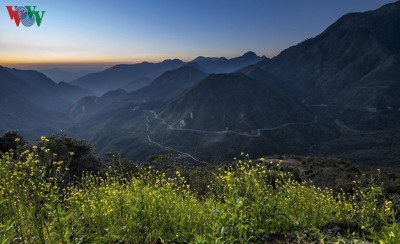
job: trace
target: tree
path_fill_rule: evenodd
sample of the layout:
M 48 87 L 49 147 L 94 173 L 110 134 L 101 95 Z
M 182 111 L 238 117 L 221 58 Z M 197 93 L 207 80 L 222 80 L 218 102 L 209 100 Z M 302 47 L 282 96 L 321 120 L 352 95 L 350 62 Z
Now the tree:
M 102 171 L 103 166 L 99 158 L 93 154 L 93 147 L 91 144 L 84 140 L 72 138 L 62 133 L 60 134 L 53 135 L 47 138 L 49 140 L 39 140 L 37 144 L 39 148 L 43 147 L 48 148 L 53 155 L 53 160 L 63 161 L 65 167 L 69 168 L 65 181 L 69 182 L 73 182 L 76 180 L 81 178 L 84 172 L 89 172 L 98 173 Z

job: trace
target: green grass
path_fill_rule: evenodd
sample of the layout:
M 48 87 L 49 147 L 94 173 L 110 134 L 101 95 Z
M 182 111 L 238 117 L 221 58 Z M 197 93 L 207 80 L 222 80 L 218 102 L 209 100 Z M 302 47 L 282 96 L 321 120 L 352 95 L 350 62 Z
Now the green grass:
M 20 242 L 33 243 L 157 243 L 261 243 L 272 240 L 294 243 L 314 242 L 359 243 L 363 240 L 378 243 L 400 243 L 400 226 L 391 202 L 384 196 L 382 187 L 372 179 L 356 181 L 351 193 L 318 188 L 311 182 L 299 182 L 291 173 L 282 171 L 281 167 L 262 158 L 254 161 L 245 156 L 234 165 L 218 169 L 212 176 L 206 191 L 199 195 L 178 170 L 171 177 L 151 167 L 139 167 L 131 174 L 123 174 L 111 167 L 105 175 L 84 174 L 80 182 L 66 186 L 62 176 L 67 173 L 66 163 L 53 161 L 54 155 L 45 147 L 34 147 L 24 151 L 11 151 L 1 155 L 0 166 L 0 243 Z M 47 139 L 41 138 L 45 146 Z

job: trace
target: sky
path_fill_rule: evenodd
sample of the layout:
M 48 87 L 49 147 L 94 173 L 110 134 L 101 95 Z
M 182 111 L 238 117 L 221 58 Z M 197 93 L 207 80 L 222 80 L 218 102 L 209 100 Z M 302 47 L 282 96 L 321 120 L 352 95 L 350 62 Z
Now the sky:
M 49 68 L 58 67 L 68 70 L 100 69 L 119 63 L 134 63 L 144 61 L 154 62 L 166 59 L 178 58 L 188 62 L 198 56 L 225 57 L 239 56 L 250 50 L 262 55 L 273 57 L 283 50 L 308 38 L 316 36 L 343 15 L 350 12 L 361 12 L 375 9 L 394 0 L 238 0 L 89 0 L 0 0 L 0 65 L 23 68 Z M 46 11 L 40 27 L 34 26 L 28 28 L 22 25 L 16 27 L 15 22 L 10 19 L 6 6 L 33 5 L 40 11 Z

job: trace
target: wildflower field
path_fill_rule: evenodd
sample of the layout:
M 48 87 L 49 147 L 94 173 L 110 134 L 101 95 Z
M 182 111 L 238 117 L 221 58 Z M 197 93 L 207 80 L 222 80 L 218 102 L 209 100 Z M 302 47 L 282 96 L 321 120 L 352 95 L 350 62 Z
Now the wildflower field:
M 69 162 L 56 160 L 57 155 L 47 148 L 48 138 L 42 137 L 41 143 L 28 148 L 12 150 L 1 154 L 0 167 L 0 243 L 7 243 L 267 243 L 273 241 L 280 243 L 400 243 L 400 226 L 392 202 L 383 193 L 382 188 L 376 180 L 370 179 L 355 182 L 354 187 L 349 191 L 334 190 L 329 188 L 322 189 L 314 186 L 312 182 L 298 180 L 292 173 L 282 171 L 281 166 L 263 159 L 253 160 L 243 155 L 242 159 L 229 166 L 219 168 L 213 172 L 205 190 L 201 194 L 179 170 L 169 175 L 150 166 L 136 166 L 132 172 L 123 172 L 113 165 L 102 174 L 87 172 L 80 176 L 78 181 L 68 182 L 65 176 L 68 172 Z M 75 152 L 70 152 L 69 157 L 73 159 Z

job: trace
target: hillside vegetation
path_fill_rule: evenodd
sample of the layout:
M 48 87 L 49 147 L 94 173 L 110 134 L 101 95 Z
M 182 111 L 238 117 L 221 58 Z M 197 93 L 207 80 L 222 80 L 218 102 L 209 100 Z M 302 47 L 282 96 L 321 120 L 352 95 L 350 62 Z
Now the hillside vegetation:
M 354 187 L 348 190 L 315 187 L 312 182 L 301 180 L 292 173 L 284 171 L 279 162 L 275 164 L 263 158 L 252 160 L 244 154 L 233 164 L 219 168 L 209 175 L 207 186 L 200 193 L 195 177 L 186 178 L 181 171 L 172 172 L 160 171 L 153 166 L 131 165 L 128 173 L 125 163 L 110 155 L 114 162 L 105 170 L 97 173 L 86 172 L 75 182 L 65 177 L 76 154 L 72 151 L 68 153 L 69 157 L 62 161 L 58 160 L 58 155 L 49 148 L 53 146 L 51 139 L 44 137 L 35 145 L 26 147 L 18 146 L 22 140 L 15 137 L 15 148 L 1 154 L 0 165 L 0 243 L 261 243 L 274 241 L 279 243 L 332 242 L 339 243 L 369 241 L 377 243 L 400 243 L 400 225 L 396 218 L 395 203 L 386 196 L 378 180 L 360 175 L 354 182 Z

